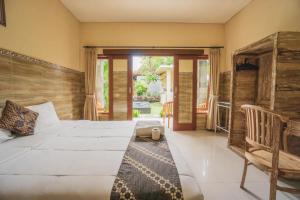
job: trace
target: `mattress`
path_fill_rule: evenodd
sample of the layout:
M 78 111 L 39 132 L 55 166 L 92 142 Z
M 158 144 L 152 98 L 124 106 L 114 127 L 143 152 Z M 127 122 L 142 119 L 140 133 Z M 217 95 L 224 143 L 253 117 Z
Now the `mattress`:
M 120 166 L 124 154 L 126 150 L 131 137 L 134 132 L 135 122 L 129 121 L 93 122 L 91 121 L 79 120 L 81 121 L 61 121 L 58 125 L 50 127 L 32 136 L 20 137 L 0 144 L 0 199 L 31 199 L 29 200 L 41 199 L 45 200 L 72 199 L 105 200 L 110 198 L 111 189 Z M 202 200 L 203 196 L 199 187 L 191 171 L 184 161 L 177 148 L 172 141 L 169 140 L 169 146 L 178 171 L 183 191 L 184 200 Z

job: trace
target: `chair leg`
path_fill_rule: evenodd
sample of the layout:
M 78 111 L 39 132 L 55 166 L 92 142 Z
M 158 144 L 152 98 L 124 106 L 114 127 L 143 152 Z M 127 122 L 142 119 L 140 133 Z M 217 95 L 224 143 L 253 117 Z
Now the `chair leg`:
M 277 185 L 278 175 L 278 169 L 273 170 L 270 174 L 270 189 L 269 200 L 276 200 Z
M 244 188 L 245 178 L 246 178 L 248 163 L 248 161 L 245 157 L 244 166 L 243 173 L 241 182 L 240 187 L 240 188 Z

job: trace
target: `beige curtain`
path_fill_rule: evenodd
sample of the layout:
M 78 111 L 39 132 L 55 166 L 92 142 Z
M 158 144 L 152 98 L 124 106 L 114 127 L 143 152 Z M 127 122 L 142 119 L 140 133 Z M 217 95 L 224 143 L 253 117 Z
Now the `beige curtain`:
M 96 104 L 95 87 L 96 81 L 95 83 L 96 75 L 96 71 L 97 53 L 95 48 L 86 48 L 85 51 L 85 89 L 86 97 L 84 107 L 84 119 L 89 120 L 97 120 L 97 111 Z
M 209 90 L 208 108 L 207 121 L 206 128 L 210 130 L 214 129 L 215 127 L 216 113 L 217 115 L 216 105 L 218 100 L 219 88 L 219 82 L 220 54 L 220 49 L 210 49 L 209 61 L 210 65 L 210 71 Z

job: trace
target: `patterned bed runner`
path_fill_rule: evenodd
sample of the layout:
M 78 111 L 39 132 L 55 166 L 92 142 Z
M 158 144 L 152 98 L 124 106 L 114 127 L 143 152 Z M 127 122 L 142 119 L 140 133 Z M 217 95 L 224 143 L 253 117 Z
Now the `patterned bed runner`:
M 133 137 L 130 142 L 126 151 L 113 186 L 110 199 L 113 200 L 121 200 L 125 199 L 136 200 L 183 200 L 183 195 L 178 172 L 173 159 L 167 142 L 164 136 L 160 141 L 154 141 L 148 138 L 139 138 Z

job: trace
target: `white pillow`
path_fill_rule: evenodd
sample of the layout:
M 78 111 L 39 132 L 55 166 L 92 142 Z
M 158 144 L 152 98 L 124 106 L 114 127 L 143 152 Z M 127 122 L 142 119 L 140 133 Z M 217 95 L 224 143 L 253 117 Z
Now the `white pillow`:
M 10 139 L 13 139 L 14 137 L 11 133 L 10 131 L 3 129 L 0 128 L 0 143 L 2 143 Z
M 37 105 L 29 106 L 27 108 L 35 112 L 39 113 L 39 115 L 37 119 L 35 127 L 34 132 L 35 133 L 39 132 L 51 126 L 58 124 L 60 121 L 56 113 L 54 106 L 52 102 L 48 102 L 41 104 Z

